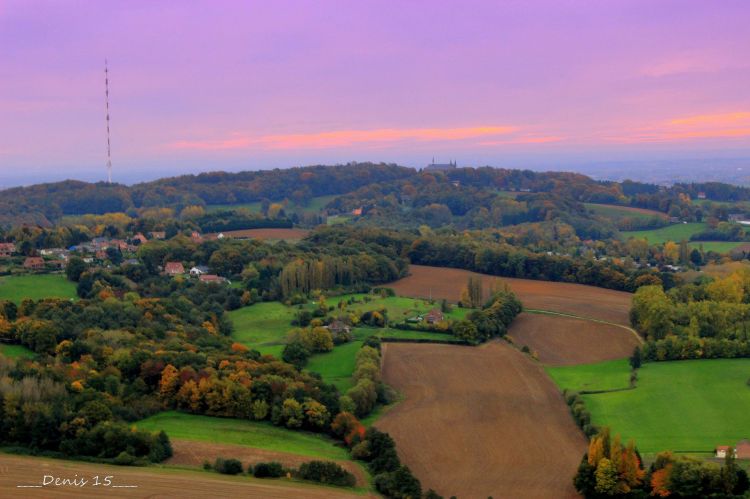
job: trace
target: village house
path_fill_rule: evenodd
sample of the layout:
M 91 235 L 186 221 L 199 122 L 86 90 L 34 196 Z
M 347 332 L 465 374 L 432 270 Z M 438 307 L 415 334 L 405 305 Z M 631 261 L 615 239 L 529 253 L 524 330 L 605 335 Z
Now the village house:
M 351 214 L 354 216 L 361 216 L 363 211 L 363 208 L 361 207 L 353 210 L 352 210 Z
M 150 232 L 150 235 L 153 239 L 162 240 L 166 239 L 166 232 L 162 231 L 152 231 L 154 232 Z
M 198 231 L 193 231 L 190 237 L 192 242 L 199 244 L 203 242 L 203 238 L 200 233 L 196 232 Z
M 185 270 L 181 262 L 167 262 L 164 269 L 164 274 L 172 276 L 185 274 Z
M 45 265 L 43 258 L 39 257 L 27 257 L 23 263 L 23 267 L 30 270 L 39 270 L 44 269 Z
M 196 277 L 200 276 L 209 272 L 208 268 L 204 266 L 195 266 L 191 268 L 189 272 L 191 276 Z
M 715 450 L 715 457 L 723 459 L 727 457 L 727 453 L 728 454 L 731 447 L 729 446 L 717 446 Z
M 199 278 L 200 282 L 211 283 L 224 283 L 229 281 L 225 278 L 214 274 L 204 274 L 199 276 Z
M 0 258 L 8 258 L 12 256 L 12 254 L 16 252 L 16 248 L 14 243 L 0 243 Z
M 701 199 L 703 200 L 707 198 L 705 192 L 699 192 L 697 195 L 697 199 Z
M 436 308 L 431 310 L 424 316 L 424 320 L 429 324 L 436 324 L 444 320 L 444 315 L 442 311 Z
M 138 244 L 143 244 L 147 242 L 149 240 L 141 233 L 139 233 L 134 236 L 133 235 L 132 241 L 134 242 L 138 241 Z
M 330 323 L 327 327 L 331 333 L 336 335 L 344 333 L 348 334 L 350 331 L 350 326 L 340 320 L 335 320 Z

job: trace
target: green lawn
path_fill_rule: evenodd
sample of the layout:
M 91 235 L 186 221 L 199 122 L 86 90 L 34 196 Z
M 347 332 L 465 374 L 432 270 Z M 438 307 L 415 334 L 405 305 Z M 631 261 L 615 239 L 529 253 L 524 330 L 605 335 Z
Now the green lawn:
M 4 344 L 0 344 L 0 355 L 12 358 L 31 358 L 35 355 L 33 351 L 21 345 Z
M 560 388 L 577 391 L 611 390 L 629 387 L 630 369 L 627 358 L 599 363 L 546 368 L 547 373 Z
M 0 277 L 0 300 L 8 300 L 18 303 L 28 298 L 36 300 L 46 298 L 76 298 L 76 285 L 66 279 L 65 274 L 40 274 L 38 275 L 21 275 L 4 277 Z
M 716 445 L 732 445 L 741 439 L 750 437 L 750 387 L 747 383 L 750 376 L 750 359 L 717 359 L 646 363 L 639 371 L 638 387 L 632 390 L 582 396 L 595 424 L 609 427 L 625 439 L 634 439 L 642 453 L 651 454 L 665 450 L 695 453 L 711 453 Z M 610 361 L 598 365 L 572 366 L 568 374 L 554 373 L 552 377 L 559 383 L 592 383 L 600 376 L 606 379 L 615 379 L 614 365 Z M 627 370 L 627 365 L 623 364 L 623 376 Z
M 274 426 L 269 423 L 238 419 L 222 418 L 181 413 L 176 411 L 165 411 L 135 423 L 136 428 L 151 431 L 164 430 L 171 438 L 212 442 L 217 443 L 242 445 L 262 449 L 286 452 L 319 458 L 344 460 L 349 459 L 348 453 L 344 448 L 336 446 L 334 441 L 325 435 L 291 430 Z

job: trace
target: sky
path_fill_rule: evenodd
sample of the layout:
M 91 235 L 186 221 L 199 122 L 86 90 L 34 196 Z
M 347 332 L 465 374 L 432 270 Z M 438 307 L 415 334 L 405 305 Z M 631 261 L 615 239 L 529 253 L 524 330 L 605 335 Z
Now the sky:
M 0 187 L 69 178 L 105 180 L 106 144 L 104 96 L 104 59 L 109 63 L 113 180 L 131 182 L 184 172 L 255 169 L 361 161 L 392 162 L 419 168 L 433 161 L 511 167 L 662 158 L 750 157 L 750 2 L 743 0 L 657 0 L 328 1 L 66 1 L 0 0 Z

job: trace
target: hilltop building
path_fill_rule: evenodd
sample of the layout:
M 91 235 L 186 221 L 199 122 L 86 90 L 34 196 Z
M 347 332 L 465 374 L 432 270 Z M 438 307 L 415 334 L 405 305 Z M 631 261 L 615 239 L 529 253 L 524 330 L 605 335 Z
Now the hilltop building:
M 447 164 L 443 163 L 435 163 L 434 157 L 432 163 L 426 166 L 425 171 L 446 171 L 453 170 L 457 168 L 457 163 L 454 161 L 450 161 Z

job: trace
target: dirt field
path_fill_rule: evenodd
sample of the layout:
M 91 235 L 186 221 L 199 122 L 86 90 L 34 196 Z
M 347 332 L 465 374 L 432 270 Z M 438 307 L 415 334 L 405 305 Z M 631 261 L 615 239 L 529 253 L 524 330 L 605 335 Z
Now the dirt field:
M 293 241 L 300 240 L 307 236 L 310 231 L 303 229 L 270 228 L 268 229 L 254 229 L 231 231 L 222 232 L 225 237 L 234 238 L 245 238 L 267 240 L 284 240 Z M 205 234 L 206 239 L 215 239 L 218 234 Z
M 483 277 L 486 293 L 493 279 L 499 279 L 510 286 L 527 309 L 538 309 L 555 311 L 627 325 L 632 296 L 628 293 L 577 284 L 496 277 L 458 269 L 410 265 L 411 276 L 389 284 L 400 296 L 429 297 L 458 301 L 470 275 Z
M 260 480 L 245 476 L 231 477 L 214 473 L 152 467 L 134 468 L 0 454 L 0 497 L 29 499 L 42 498 L 85 498 L 89 497 L 126 498 L 167 498 L 194 499 L 238 497 L 286 499 L 308 498 L 313 499 L 336 499 L 374 497 L 359 495 L 341 489 L 296 483 L 284 480 Z M 83 487 L 49 485 L 43 488 L 18 488 L 17 485 L 34 485 L 42 483 L 44 475 L 72 479 L 86 479 L 90 482 Z M 134 485 L 136 488 L 121 488 L 93 486 L 95 475 L 102 482 L 107 475 L 112 476 L 112 485 Z
M 586 446 L 585 438 L 575 425 L 559 392 L 540 366 L 501 340 L 477 347 L 428 344 L 384 344 L 383 373 L 385 381 L 405 395 L 405 399 L 379 419 L 375 426 L 395 437 L 400 456 L 422 482 L 424 490 L 431 487 L 446 498 L 454 494 L 461 498 L 557 498 L 578 497 L 571 482 Z
M 540 362 L 553 366 L 572 365 L 618 359 L 630 356 L 639 342 L 633 333 L 621 327 L 584 320 L 548 315 L 523 313 L 517 317 L 511 326 L 508 335 L 519 348 L 525 345 L 537 353 Z
M 217 457 L 230 457 L 240 460 L 244 466 L 261 462 L 277 461 L 288 467 L 297 467 L 301 464 L 316 459 L 295 454 L 258 449 L 239 445 L 219 444 L 207 442 L 173 439 L 172 444 L 174 455 L 164 463 L 169 465 L 192 466 L 202 467 L 204 461 L 214 462 Z M 336 461 L 343 467 L 356 476 L 358 486 L 366 486 L 368 481 L 362 469 L 351 461 Z

